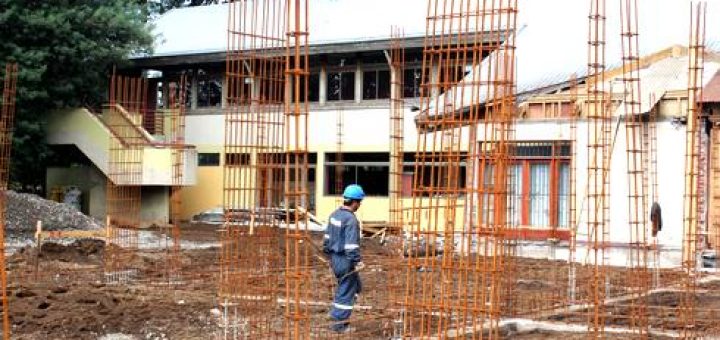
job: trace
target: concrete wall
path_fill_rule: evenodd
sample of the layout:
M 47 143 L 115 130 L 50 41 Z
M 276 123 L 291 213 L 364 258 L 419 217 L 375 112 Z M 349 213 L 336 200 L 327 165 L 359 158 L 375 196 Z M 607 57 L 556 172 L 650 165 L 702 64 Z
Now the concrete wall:
M 142 202 L 140 216 L 141 214 L 141 226 L 145 226 L 154 224 L 159 225 L 163 225 L 169 223 L 169 210 L 170 204 L 168 187 L 160 186 L 143 186 L 141 193 L 141 198 Z
M 106 178 L 95 166 L 78 166 L 80 167 L 62 168 L 48 168 L 47 173 L 46 182 L 47 188 L 52 189 L 56 187 L 78 186 L 82 192 L 82 212 L 99 220 L 104 222 L 106 215 Z M 143 227 L 152 224 L 165 224 L 169 222 L 169 191 L 168 187 L 160 186 L 148 186 L 142 188 L 141 196 L 142 202 L 141 217 Z
M 70 109 L 53 112 L 48 116 L 46 129 L 47 133 L 47 143 L 53 145 L 75 145 L 104 173 L 108 173 L 109 149 L 109 131 L 97 117 L 85 109 Z
M 94 166 L 81 166 L 83 167 L 61 168 L 48 168 L 46 178 L 46 187 L 50 190 L 56 187 L 74 186 L 78 186 L 82 192 L 82 212 L 90 216 L 97 218 L 104 222 L 106 209 L 106 178 L 98 168 Z

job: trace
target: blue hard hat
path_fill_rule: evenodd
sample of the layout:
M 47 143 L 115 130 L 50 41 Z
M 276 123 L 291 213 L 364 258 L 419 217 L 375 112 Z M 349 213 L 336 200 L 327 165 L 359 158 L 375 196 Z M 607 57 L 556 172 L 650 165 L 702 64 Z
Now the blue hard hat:
M 364 199 L 365 195 L 365 194 L 361 186 L 354 184 L 347 186 L 344 191 L 343 196 L 345 199 L 360 200 Z

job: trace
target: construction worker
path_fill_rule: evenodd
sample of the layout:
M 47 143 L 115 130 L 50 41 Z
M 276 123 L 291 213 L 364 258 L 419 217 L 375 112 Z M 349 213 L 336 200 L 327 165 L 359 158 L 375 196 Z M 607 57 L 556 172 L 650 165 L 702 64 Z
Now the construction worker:
M 337 280 L 337 286 L 330 314 L 333 323 L 330 328 L 335 332 L 342 333 L 352 332 L 348 320 L 352 312 L 355 301 L 362 288 L 358 272 L 364 267 L 360 252 L 360 229 L 358 220 L 354 213 L 358 210 L 365 195 L 363 189 L 358 185 L 348 185 L 344 191 L 343 196 L 343 205 L 336 210 L 330 215 L 324 236 L 323 251 L 330 256 L 332 269 Z

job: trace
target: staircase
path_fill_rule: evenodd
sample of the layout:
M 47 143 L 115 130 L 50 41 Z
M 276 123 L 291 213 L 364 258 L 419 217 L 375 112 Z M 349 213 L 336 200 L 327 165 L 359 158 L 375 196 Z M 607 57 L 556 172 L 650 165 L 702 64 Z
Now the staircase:
M 173 181 L 173 165 L 177 155 L 182 158 L 184 167 L 180 184 L 184 186 L 196 184 L 197 162 L 197 151 L 193 146 L 174 147 L 149 134 L 142 126 L 137 118 L 119 105 L 113 107 L 106 107 L 101 114 L 95 114 L 84 108 L 67 109 L 52 113 L 48 118 L 46 129 L 48 145 L 74 145 L 108 178 L 119 185 L 168 186 L 176 184 L 177 180 Z M 137 175 L 132 180 L 126 176 L 120 176 L 112 170 L 118 165 L 113 163 L 112 158 L 117 158 L 117 153 L 131 153 L 138 155 L 132 165 Z M 115 157 L 110 156 L 114 153 Z

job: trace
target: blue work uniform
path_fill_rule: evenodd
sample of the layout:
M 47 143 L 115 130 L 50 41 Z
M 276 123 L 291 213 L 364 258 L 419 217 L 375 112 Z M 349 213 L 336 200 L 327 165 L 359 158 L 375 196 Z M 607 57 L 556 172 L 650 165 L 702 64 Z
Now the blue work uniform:
M 331 213 L 324 235 L 323 251 L 330 256 L 332 269 L 338 282 L 332 308 L 330 312 L 330 317 L 337 322 L 333 324 L 332 329 L 340 332 L 348 326 L 347 320 L 351 315 L 356 297 L 361 291 L 362 287 L 359 274 L 354 272 L 356 264 L 361 261 L 360 248 L 360 230 L 358 221 L 353 212 L 344 206 Z

